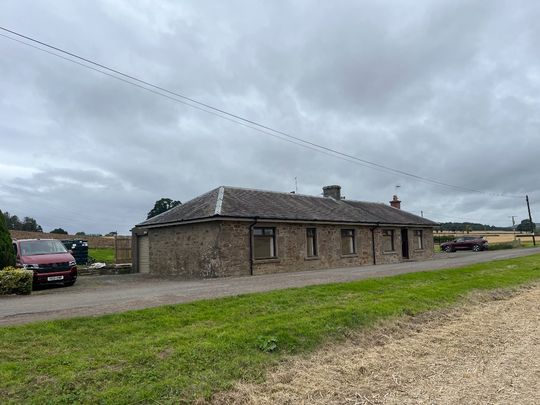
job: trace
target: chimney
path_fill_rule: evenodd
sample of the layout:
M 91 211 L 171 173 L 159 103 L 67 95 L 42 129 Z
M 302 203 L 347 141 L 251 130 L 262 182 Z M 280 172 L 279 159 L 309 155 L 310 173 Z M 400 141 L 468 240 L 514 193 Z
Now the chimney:
M 337 185 L 331 185 L 323 187 L 323 196 L 326 197 L 330 197 L 336 200 L 340 200 L 342 199 L 341 194 L 341 186 Z
M 399 200 L 397 195 L 393 195 L 393 197 L 392 201 L 389 202 L 392 207 L 395 208 L 400 209 L 400 207 L 401 201 Z

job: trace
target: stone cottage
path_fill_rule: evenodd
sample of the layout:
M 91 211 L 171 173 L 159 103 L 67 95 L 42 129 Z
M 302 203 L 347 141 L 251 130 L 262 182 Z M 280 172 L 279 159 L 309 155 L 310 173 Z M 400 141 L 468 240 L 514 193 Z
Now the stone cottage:
M 250 275 L 400 262 L 406 260 L 423 260 L 433 256 L 433 229 L 437 223 L 401 210 L 397 196 L 388 204 L 346 200 L 341 197 L 341 186 L 323 187 L 323 196 L 314 196 L 230 187 L 220 187 L 137 225 L 132 229 L 133 263 L 135 271 L 163 275 L 176 275 L 182 278 L 202 278 Z

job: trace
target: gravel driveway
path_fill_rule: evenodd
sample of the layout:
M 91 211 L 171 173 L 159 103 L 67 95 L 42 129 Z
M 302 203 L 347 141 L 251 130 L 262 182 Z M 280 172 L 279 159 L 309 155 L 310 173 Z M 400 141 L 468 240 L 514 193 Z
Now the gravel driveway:
M 530 248 L 476 253 L 470 252 L 459 252 L 448 254 L 436 254 L 433 260 L 382 265 L 309 271 L 267 275 L 187 281 L 151 277 L 139 274 L 108 276 L 96 276 L 80 277 L 75 286 L 66 288 L 49 288 L 34 292 L 29 296 L 13 296 L 0 298 L 0 325 L 19 324 L 42 320 L 97 315 L 198 300 L 311 285 L 351 281 L 369 278 L 389 276 L 419 271 L 430 271 L 499 259 L 504 259 L 540 253 L 540 248 Z

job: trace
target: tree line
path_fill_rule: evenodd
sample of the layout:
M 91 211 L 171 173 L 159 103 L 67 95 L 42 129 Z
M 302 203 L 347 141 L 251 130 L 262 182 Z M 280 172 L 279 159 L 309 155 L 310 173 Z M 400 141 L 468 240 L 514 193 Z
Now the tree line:
M 482 231 L 512 231 L 514 227 L 499 227 L 491 225 L 487 225 L 478 223 L 466 222 L 446 222 L 440 224 L 440 230 L 448 232 L 459 232 Z M 528 232 L 536 230 L 536 224 L 532 222 L 532 227 L 529 219 L 523 219 L 516 227 L 516 231 L 521 232 Z
M 6 211 L 1 214 L 4 219 L 5 225 L 8 230 L 26 231 L 33 232 L 44 232 L 42 227 L 37 223 L 36 219 L 29 217 L 25 217 L 21 220 L 17 215 L 12 215 Z M 153 208 L 147 215 L 147 219 L 151 218 L 177 206 L 182 204 L 180 201 L 173 200 L 169 198 L 162 198 L 156 201 Z M 48 233 L 63 234 L 68 234 L 68 232 L 62 228 L 59 227 L 52 230 Z M 103 236 L 100 234 L 88 234 L 82 231 L 74 233 L 77 236 Z M 117 231 L 111 231 L 104 236 L 113 236 L 117 235 Z
M 29 217 L 25 217 L 21 220 L 17 215 L 10 215 L 9 212 L 4 212 L 3 216 L 8 230 L 15 230 L 37 232 L 43 232 L 42 228 L 37 222 L 34 218 Z

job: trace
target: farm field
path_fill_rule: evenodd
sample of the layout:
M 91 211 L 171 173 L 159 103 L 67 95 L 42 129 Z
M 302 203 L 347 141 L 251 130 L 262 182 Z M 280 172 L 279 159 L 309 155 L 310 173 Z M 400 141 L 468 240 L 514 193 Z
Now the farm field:
M 532 243 L 532 237 L 529 235 L 520 234 L 518 231 L 514 236 L 513 232 L 503 231 L 472 231 L 468 234 L 463 232 L 440 232 L 433 234 L 436 236 L 440 236 L 455 235 L 455 237 L 468 236 L 482 236 L 487 239 L 489 243 L 501 243 L 512 242 L 515 235 L 517 240 L 521 240 L 522 244 L 524 245 L 530 242 Z M 537 236 L 537 239 L 540 239 L 540 236 Z
M 89 248 L 88 252 L 89 256 L 93 258 L 96 262 L 113 263 L 115 262 L 115 252 L 113 248 Z

